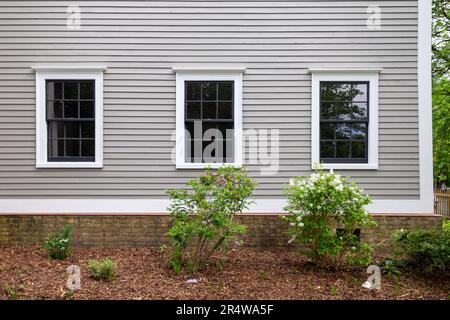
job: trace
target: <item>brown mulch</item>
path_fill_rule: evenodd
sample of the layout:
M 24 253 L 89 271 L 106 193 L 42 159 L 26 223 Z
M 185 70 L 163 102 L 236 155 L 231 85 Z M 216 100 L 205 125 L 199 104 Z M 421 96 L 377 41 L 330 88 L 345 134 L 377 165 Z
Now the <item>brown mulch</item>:
M 207 271 L 196 275 L 197 284 L 187 284 L 186 280 L 192 278 L 188 275 L 176 275 L 168 267 L 163 253 L 153 249 L 143 248 L 74 248 L 69 259 L 62 261 L 50 260 L 43 249 L 36 247 L 0 247 L 0 299 L 450 299 L 450 275 L 435 275 L 403 273 L 397 282 L 383 275 L 380 291 L 363 289 L 361 285 L 368 277 L 364 268 L 355 268 L 334 272 L 319 269 L 295 252 L 254 251 L 242 248 L 232 250 L 215 258 L 215 262 Z M 97 281 L 90 277 L 86 262 L 90 259 L 101 259 L 106 257 L 113 258 L 117 263 L 118 277 L 111 282 Z M 81 290 L 72 292 L 66 288 L 67 277 L 65 268 L 74 264 L 81 268 Z

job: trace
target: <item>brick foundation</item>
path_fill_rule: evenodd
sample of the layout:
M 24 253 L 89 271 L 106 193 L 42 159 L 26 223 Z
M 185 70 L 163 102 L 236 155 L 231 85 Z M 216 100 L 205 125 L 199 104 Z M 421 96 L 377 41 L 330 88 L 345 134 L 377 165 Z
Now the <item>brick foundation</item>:
M 169 224 L 169 219 L 167 215 L 90 215 L 2 215 L 0 219 L 0 245 L 42 244 L 48 234 L 52 233 L 66 223 L 72 224 L 74 233 L 73 244 L 79 246 L 141 246 L 158 247 L 162 244 L 169 242 L 166 234 Z M 237 221 L 247 226 L 247 232 L 243 237 L 245 246 L 259 248 L 288 248 L 286 231 L 288 225 L 280 219 L 280 215 L 266 214 L 253 215 L 247 214 L 237 216 Z M 378 252 L 383 251 L 390 246 L 390 237 L 393 231 L 398 229 L 429 228 L 439 228 L 441 223 L 441 217 L 436 215 L 405 215 L 393 214 L 391 215 L 374 215 L 379 227 L 367 232 L 362 230 L 361 237 L 370 241 Z

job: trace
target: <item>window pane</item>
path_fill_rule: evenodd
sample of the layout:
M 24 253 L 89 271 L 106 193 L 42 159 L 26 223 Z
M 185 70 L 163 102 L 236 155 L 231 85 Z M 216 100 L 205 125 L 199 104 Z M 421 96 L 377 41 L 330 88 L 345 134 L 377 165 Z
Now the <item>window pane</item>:
M 331 142 L 321 142 L 320 145 L 320 157 L 323 158 L 334 158 L 334 142 L 330 141 Z
M 65 126 L 66 133 L 65 136 L 67 138 L 79 138 L 80 136 L 80 125 L 77 123 L 66 123 Z
M 185 135 L 186 138 L 185 143 L 185 162 L 202 162 L 202 121 L 194 121 L 192 122 L 190 121 L 185 123 L 186 132 Z
M 334 139 L 334 124 L 326 123 L 322 123 L 320 126 L 320 138 L 323 139 Z
M 367 101 L 367 94 L 368 84 L 356 84 L 352 86 L 352 89 L 353 101 Z
M 366 158 L 366 153 L 365 142 L 361 142 L 357 141 L 359 142 L 352 142 L 352 158 Z
M 353 119 L 357 120 L 362 119 L 367 119 L 367 104 L 365 103 L 354 103 L 353 106 Z
M 50 122 L 49 124 L 49 128 L 48 133 L 49 139 L 64 138 L 64 124 L 62 123 L 54 122 Z
M 337 141 L 336 144 L 336 158 L 349 158 L 350 156 L 350 142 L 344 141 Z
M 93 140 L 84 140 L 82 141 L 81 142 L 81 156 L 84 157 L 95 157 L 95 141 Z
M 207 139 L 208 141 L 212 140 L 210 139 L 205 138 L 206 135 L 211 135 L 213 134 L 217 136 L 219 130 L 218 129 L 218 124 L 215 122 L 206 122 L 202 123 L 202 137 L 204 140 Z
M 186 118 L 189 119 L 200 119 L 201 117 L 201 106 L 200 102 L 187 102 L 186 105 Z
M 364 123 L 353 123 L 352 126 L 352 139 L 355 140 L 365 140 L 366 138 L 366 124 Z
M 219 102 L 218 105 L 218 118 L 221 119 L 232 119 L 233 113 L 233 103 L 231 102 Z
M 186 122 L 185 125 L 185 134 L 186 138 L 193 139 L 194 137 L 194 122 Z
M 186 156 L 185 157 L 186 162 L 193 163 L 202 163 L 203 161 L 203 152 L 202 154 L 203 147 L 203 143 L 201 140 L 193 139 L 188 139 L 187 141 L 186 139 L 185 152 Z
M 320 100 L 323 101 L 334 101 L 334 92 L 331 87 L 331 83 L 321 82 L 320 85 Z
M 234 135 L 234 123 L 232 122 L 227 122 L 223 123 L 219 123 L 217 127 L 220 132 L 221 132 L 223 139 L 233 139 Z
M 226 163 L 233 163 L 234 161 L 234 140 L 230 139 L 226 139 L 228 140 L 225 140 L 224 151 L 224 157 L 223 162 Z
M 80 82 L 80 99 L 93 99 L 95 98 L 94 81 L 84 81 Z
M 211 82 L 203 82 L 202 85 L 202 99 L 205 100 L 216 100 L 217 98 L 217 83 Z
M 78 82 L 74 81 L 64 81 L 64 99 L 78 99 Z
M 219 89 L 218 87 L 219 92 L 219 96 L 218 99 L 221 100 L 227 100 L 231 101 L 233 98 L 233 82 L 223 82 L 219 83 Z
M 345 121 L 351 120 L 352 109 L 351 104 L 352 103 L 339 103 L 337 104 L 336 105 L 336 117 L 338 120 Z
M 350 91 L 351 89 L 351 84 L 344 83 L 321 82 L 321 101 L 352 101 L 352 96 Z
M 48 152 L 50 157 L 64 157 L 64 140 L 49 140 L 49 143 L 48 148 L 49 148 Z
M 93 122 L 86 122 L 81 124 L 81 137 L 84 138 L 95 138 L 95 123 Z
M 201 100 L 201 83 L 197 82 L 191 82 L 187 81 L 186 84 L 186 99 L 189 100 Z
M 47 81 L 46 84 L 47 89 L 46 90 L 47 100 L 58 99 L 62 99 L 62 82 L 51 81 Z
M 78 118 L 78 101 L 65 101 L 64 104 L 64 118 Z
M 351 135 L 350 125 L 341 123 L 337 123 L 339 124 L 336 124 L 336 139 L 346 139 L 344 140 L 350 139 Z
M 80 141 L 78 140 L 66 140 L 66 156 L 69 157 L 79 157 L 80 155 Z
M 335 119 L 336 115 L 336 104 L 334 103 L 322 103 L 320 108 L 321 110 L 321 119 L 328 120 Z
M 216 113 L 217 103 L 215 102 L 203 102 L 203 119 L 216 119 L 217 117 Z
M 80 118 L 90 118 L 90 119 L 94 118 L 94 102 L 92 101 L 80 101 Z
M 47 117 L 51 119 L 58 118 L 62 118 L 63 116 L 63 105 L 61 101 L 48 101 L 47 104 Z
M 222 160 L 223 152 L 221 152 L 222 148 L 220 146 L 221 140 L 211 139 L 212 140 L 202 141 L 202 149 L 203 157 L 202 162 L 213 163 L 217 163 L 218 158 L 220 158 L 220 162 Z

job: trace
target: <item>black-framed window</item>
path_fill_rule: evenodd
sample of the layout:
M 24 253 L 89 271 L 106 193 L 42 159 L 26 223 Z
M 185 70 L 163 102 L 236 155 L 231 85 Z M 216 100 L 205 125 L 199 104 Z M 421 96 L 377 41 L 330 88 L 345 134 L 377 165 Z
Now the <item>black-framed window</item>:
M 225 163 L 234 162 L 233 149 L 234 140 L 233 136 L 234 124 L 234 81 L 185 81 L 185 107 L 186 151 L 185 160 L 189 163 Z
M 368 158 L 369 93 L 369 82 L 352 82 L 320 81 L 320 161 L 326 163 L 368 163 Z
M 48 153 L 47 157 L 49 162 L 95 162 L 95 80 L 46 80 L 46 115 L 48 138 Z

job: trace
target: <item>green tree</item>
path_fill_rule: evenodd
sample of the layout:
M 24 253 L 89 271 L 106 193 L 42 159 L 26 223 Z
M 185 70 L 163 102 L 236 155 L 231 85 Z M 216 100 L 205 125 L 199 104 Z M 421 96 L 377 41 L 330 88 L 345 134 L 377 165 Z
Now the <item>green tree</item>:
M 432 62 L 433 88 L 433 136 L 434 158 L 434 179 L 439 184 L 450 185 L 450 40 L 450 0 L 433 0 L 433 35 L 432 48 L 433 58 Z

